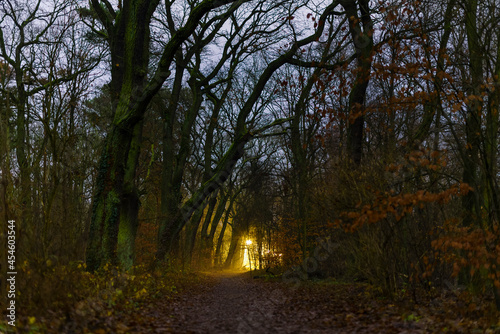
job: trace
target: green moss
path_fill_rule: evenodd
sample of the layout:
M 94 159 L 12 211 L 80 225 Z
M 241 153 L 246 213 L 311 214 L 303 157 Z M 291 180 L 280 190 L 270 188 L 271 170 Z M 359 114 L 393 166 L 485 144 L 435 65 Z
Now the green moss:
M 133 224 L 130 220 L 125 217 L 122 217 L 119 227 L 118 238 L 118 260 L 120 264 L 123 268 L 128 270 L 133 266 L 134 262 L 134 250 L 135 234 L 133 230 Z

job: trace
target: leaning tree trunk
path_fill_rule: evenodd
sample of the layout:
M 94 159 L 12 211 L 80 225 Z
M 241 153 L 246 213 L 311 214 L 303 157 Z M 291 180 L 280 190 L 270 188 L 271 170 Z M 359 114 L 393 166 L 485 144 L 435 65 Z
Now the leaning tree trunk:
M 237 118 L 234 139 L 233 143 L 213 172 L 212 177 L 200 187 L 198 191 L 179 209 L 177 213 L 170 217 L 166 217 L 160 228 L 159 234 L 158 247 L 156 257 L 157 261 L 161 261 L 165 259 L 166 254 L 171 250 L 173 244 L 178 238 L 180 232 L 193 213 L 212 192 L 220 188 L 229 176 L 238 160 L 242 157 L 245 144 L 255 135 L 247 129 L 246 122 L 254 107 L 261 95 L 267 83 L 271 78 L 275 71 L 285 64 L 290 62 L 300 48 L 315 41 L 322 35 L 325 25 L 326 19 L 336 7 L 336 2 L 326 8 L 318 21 L 318 26 L 315 33 L 293 44 L 289 50 L 270 63 L 261 74 L 255 85 L 240 111 Z M 219 4 L 225 2 L 221 0 L 213 2 Z
M 179 208 L 173 205 L 170 207 L 164 220 L 160 227 L 158 248 L 156 256 L 157 262 L 164 260 L 166 255 L 171 251 L 173 246 L 178 238 L 179 234 L 192 215 L 214 191 L 218 190 L 229 177 L 236 163 L 242 157 L 244 145 L 251 139 L 252 134 L 245 130 L 242 135 L 238 136 L 224 156 L 215 170 L 212 177 L 206 182 Z M 168 202 L 163 203 L 163 199 L 161 204 L 167 206 Z
M 221 254 L 223 241 L 225 233 L 229 220 L 230 214 L 231 214 L 234 202 L 239 193 L 239 191 L 236 192 L 236 193 L 231 196 L 227 210 L 226 210 L 224 219 L 221 231 L 220 232 L 218 237 L 217 242 L 215 253 L 215 266 L 217 267 L 221 265 L 222 263 Z M 232 192 L 228 189 L 228 193 Z
M 228 222 L 229 214 L 227 213 L 224 219 L 222 227 L 218 237 L 217 242 L 214 258 L 215 267 L 219 267 L 221 262 L 221 255 L 222 245 L 226 229 Z
M 214 238 L 221 219 L 226 209 L 226 205 L 228 200 L 230 196 L 229 191 L 226 191 L 221 198 L 216 211 L 212 220 L 212 223 L 210 228 L 210 232 L 207 237 L 208 246 L 208 250 L 211 254 L 213 251 Z
M 208 230 L 209 226 L 212 221 L 212 217 L 216 207 L 218 199 L 218 195 L 219 191 L 215 191 L 211 196 L 210 201 L 209 199 L 208 207 L 203 224 L 202 225 L 200 237 L 199 254 L 200 255 L 198 258 L 201 263 L 198 264 L 203 268 L 207 267 L 207 262 L 210 256 L 210 251 L 207 246 L 208 246 Z
M 185 234 L 184 261 L 186 265 L 192 265 L 193 254 L 196 241 L 197 234 L 206 206 L 202 205 L 197 209 L 189 223 L 186 226 L 185 230 Z

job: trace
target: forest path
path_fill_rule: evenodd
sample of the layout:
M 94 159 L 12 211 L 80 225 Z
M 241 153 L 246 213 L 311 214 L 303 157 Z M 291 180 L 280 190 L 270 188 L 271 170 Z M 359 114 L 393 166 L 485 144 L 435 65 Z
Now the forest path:
M 178 304 L 179 308 L 174 308 L 172 328 L 174 332 L 183 333 L 264 333 L 277 325 L 269 321 L 276 306 L 269 297 L 276 294 L 275 290 L 270 285 L 260 284 L 251 278 L 249 273 L 233 272 L 206 272 L 215 284 L 207 291 L 201 294 L 187 295 L 185 299 Z
M 332 285 L 318 289 L 317 285 L 305 283 L 298 288 L 278 282 L 266 282 L 260 279 L 252 279 L 249 273 L 233 272 L 204 273 L 203 284 L 196 288 L 182 293 L 171 300 L 162 301 L 150 309 L 140 312 L 148 318 L 142 321 L 145 327 L 139 325 L 135 327 L 133 333 L 227 333 L 235 334 L 268 333 L 369 333 L 380 332 L 381 328 L 383 333 L 422 333 L 423 331 L 413 324 L 401 321 L 401 316 L 393 309 L 378 305 L 366 305 L 367 299 L 362 297 L 365 292 L 363 288 L 358 286 Z

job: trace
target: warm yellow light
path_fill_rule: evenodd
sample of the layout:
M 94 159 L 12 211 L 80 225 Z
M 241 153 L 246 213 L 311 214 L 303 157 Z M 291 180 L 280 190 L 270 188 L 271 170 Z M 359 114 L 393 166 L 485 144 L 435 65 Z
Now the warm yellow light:
M 251 245 L 252 244 L 252 240 L 248 239 L 247 241 L 246 239 L 246 245 Z

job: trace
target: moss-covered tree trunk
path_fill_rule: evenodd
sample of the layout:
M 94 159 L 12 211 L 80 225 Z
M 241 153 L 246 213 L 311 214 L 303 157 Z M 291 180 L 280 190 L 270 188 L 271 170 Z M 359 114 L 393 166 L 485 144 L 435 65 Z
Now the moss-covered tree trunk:
M 235 1 L 233 0 L 204 0 L 192 8 L 184 25 L 174 30 L 165 45 L 154 72 L 147 81 L 150 51 L 150 25 L 152 16 L 159 4 L 160 0 L 123 0 L 116 9 L 107 1 L 91 0 L 91 12 L 101 23 L 103 30 L 97 33 L 105 36 L 110 49 L 111 63 L 111 78 L 110 87 L 113 104 L 114 117 L 101 158 L 93 201 L 92 215 L 87 252 L 87 265 L 90 270 L 94 270 L 106 262 L 117 263 L 128 269 L 134 262 L 134 248 L 139 202 L 135 181 L 138 157 L 142 134 L 142 120 L 149 103 L 159 90 L 170 74 L 170 67 L 181 46 L 196 29 L 204 15 L 213 9 Z M 170 2 L 165 2 L 165 6 L 170 6 Z
M 97 187 L 94 198 L 87 251 L 87 265 L 90 270 L 95 270 L 101 265 L 108 262 L 116 265 L 120 264 L 126 267 L 130 267 L 134 261 L 133 244 L 137 227 L 138 201 L 133 181 L 127 180 L 125 170 L 135 168 L 133 160 L 128 165 L 130 147 L 137 144 L 138 138 L 132 139 L 129 133 L 115 127 L 113 132 L 108 137 L 105 150 L 101 158 L 98 174 Z
M 93 10 L 98 14 L 105 27 L 111 54 L 111 80 L 110 85 L 114 116 L 110 132 L 107 136 L 104 150 L 101 157 L 93 202 L 91 221 L 87 251 L 87 263 L 89 270 L 94 270 L 106 262 L 129 268 L 134 264 L 134 246 L 138 220 L 139 198 L 135 183 L 135 177 L 142 137 L 142 118 L 147 106 L 147 101 L 139 101 L 145 87 L 149 56 L 149 45 L 150 37 L 149 24 L 155 5 L 145 1 L 135 1 L 124 1 L 122 9 L 116 12 L 107 11 L 96 1 L 92 1 Z

